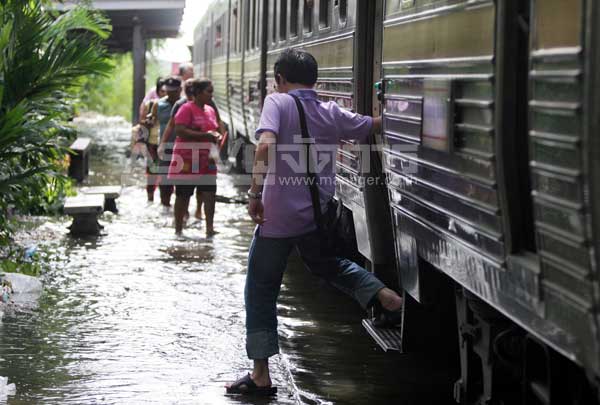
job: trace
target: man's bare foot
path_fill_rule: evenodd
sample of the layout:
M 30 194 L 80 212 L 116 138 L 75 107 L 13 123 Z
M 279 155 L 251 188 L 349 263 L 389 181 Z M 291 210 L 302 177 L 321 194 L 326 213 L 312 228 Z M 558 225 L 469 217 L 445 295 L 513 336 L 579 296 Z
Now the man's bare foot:
M 382 288 L 377 294 L 377 298 L 381 304 L 383 308 L 389 311 L 393 312 L 398 311 L 402 308 L 403 304 L 403 299 L 394 291 L 386 287 Z
M 212 230 L 207 230 L 206 232 L 206 236 L 209 237 L 213 236 L 219 233 L 220 232 L 213 230 L 215 229 L 210 229 Z

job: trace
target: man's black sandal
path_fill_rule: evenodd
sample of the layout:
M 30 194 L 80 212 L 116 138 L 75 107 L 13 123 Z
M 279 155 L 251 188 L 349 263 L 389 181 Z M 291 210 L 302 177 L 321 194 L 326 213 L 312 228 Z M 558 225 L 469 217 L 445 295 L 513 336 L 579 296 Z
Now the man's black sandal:
M 226 393 L 229 394 L 252 395 L 263 396 L 271 396 L 277 394 L 277 387 L 269 386 L 265 387 L 261 387 L 257 386 L 255 382 L 251 378 L 250 374 L 248 374 L 234 382 L 231 386 L 226 388 Z

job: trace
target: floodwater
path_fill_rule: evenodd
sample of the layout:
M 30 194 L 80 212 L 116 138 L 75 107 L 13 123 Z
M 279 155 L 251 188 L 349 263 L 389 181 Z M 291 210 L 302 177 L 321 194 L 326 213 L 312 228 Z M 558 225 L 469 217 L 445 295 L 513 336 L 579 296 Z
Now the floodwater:
M 16 384 L 17 394 L 8 398 L 9 404 L 385 404 L 424 405 L 451 404 L 451 384 L 455 378 L 436 363 L 421 356 L 383 353 L 359 324 L 364 314 L 356 303 L 303 271 L 302 265 L 292 259 L 285 278 L 279 305 L 282 354 L 271 359 L 273 383 L 279 387 L 279 395 L 270 399 L 225 396 L 224 384 L 247 373 L 252 363 L 245 357 L 243 292 L 247 254 L 253 228 L 243 205 L 218 203 L 215 227 L 221 233 L 206 240 L 202 224 L 190 220 L 183 241 L 174 237 L 171 211 L 164 212 L 158 203 L 146 203 L 142 170 L 123 157 L 129 141 L 129 126 L 121 119 L 89 116 L 76 122 L 83 134 L 93 139 L 91 174 L 85 185 L 125 185 L 117 203 L 120 214 L 105 213 L 100 219 L 105 228 L 99 237 L 73 238 L 68 233 L 69 217 L 38 220 L 33 230 L 19 234 L 20 243 L 35 243 L 51 263 L 41 279 L 46 287 L 37 307 L 7 313 L 0 327 L 0 373 Z M 219 174 L 218 195 L 240 198 L 248 187 L 235 185 L 239 179 L 230 174 Z

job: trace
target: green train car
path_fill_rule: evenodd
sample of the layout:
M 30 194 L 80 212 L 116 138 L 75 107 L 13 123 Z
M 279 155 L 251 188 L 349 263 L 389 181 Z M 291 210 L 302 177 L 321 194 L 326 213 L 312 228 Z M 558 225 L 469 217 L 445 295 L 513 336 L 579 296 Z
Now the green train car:
M 600 373 L 599 303 L 600 165 L 600 3 L 591 0 L 215 0 L 195 32 L 194 61 L 197 73 L 214 80 L 215 97 L 230 133 L 230 157 L 240 167 L 252 157 L 239 144 L 252 145 L 263 99 L 273 90 L 273 63 L 283 48 L 300 47 L 312 53 L 319 63 L 318 97 L 363 114 L 383 115 L 384 131 L 372 141 L 376 147 L 367 150 L 351 144 L 340 145 L 337 156 L 337 196 L 352 215 L 357 249 L 373 272 L 405 293 L 404 320 L 399 328 L 378 329 L 370 319 L 363 324 L 385 349 L 407 350 L 437 340 L 456 342 L 451 353 L 461 365 L 453 391 L 457 404 L 597 404 Z

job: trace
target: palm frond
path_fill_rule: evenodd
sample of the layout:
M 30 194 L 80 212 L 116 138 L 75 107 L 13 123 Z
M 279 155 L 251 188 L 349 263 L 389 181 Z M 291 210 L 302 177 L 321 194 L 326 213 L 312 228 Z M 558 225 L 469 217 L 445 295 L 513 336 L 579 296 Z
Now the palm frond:
M 48 0 L 0 0 L 0 240 L 10 233 L 5 215 L 8 204 L 27 210 L 40 211 L 40 201 L 48 198 L 49 183 L 66 182 L 62 177 L 56 175 L 57 163 L 67 151 L 59 142 L 73 132 L 63 124 L 72 114 L 72 99 L 82 76 L 108 74 L 112 67 L 100 42 L 110 34 L 110 27 L 106 18 L 97 12 L 83 7 L 77 7 L 61 15 L 50 11 Z

